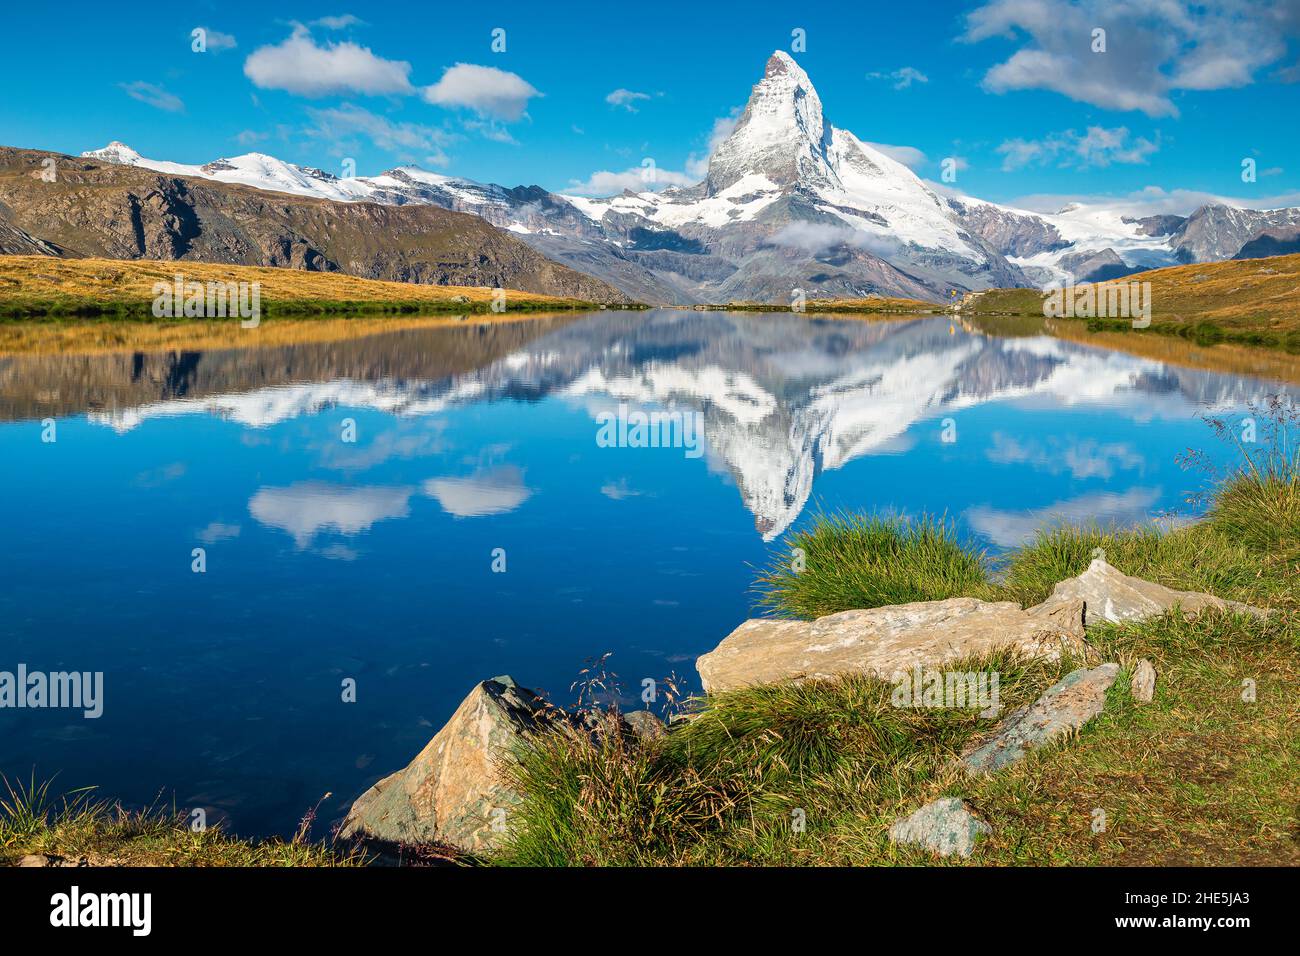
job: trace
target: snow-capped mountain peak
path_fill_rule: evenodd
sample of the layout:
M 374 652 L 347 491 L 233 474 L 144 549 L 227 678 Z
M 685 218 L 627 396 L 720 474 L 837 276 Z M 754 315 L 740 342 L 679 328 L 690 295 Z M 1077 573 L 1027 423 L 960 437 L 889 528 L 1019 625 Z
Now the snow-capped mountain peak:
M 786 53 L 777 50 L 767 61 L 764 76 L 754 87 L 746 107 L 732 132 L 710 158 L 707 186 L 708 196 L 717 195 L 748 175 L 761 174 L 778 187 L 805 181 L 828 182 L 834 177 L 827 155 L 831 131 L 824 118 L 821 101 L 806 72 Z

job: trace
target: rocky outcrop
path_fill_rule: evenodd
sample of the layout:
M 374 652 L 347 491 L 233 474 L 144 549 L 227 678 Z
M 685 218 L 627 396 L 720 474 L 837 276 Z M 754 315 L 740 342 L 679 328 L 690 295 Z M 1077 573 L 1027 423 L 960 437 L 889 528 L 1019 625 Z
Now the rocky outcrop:
M 1092 669 L 1081 668 L 1073 671 L 1046 691 L 1031 705 L 1017 710 L 1000 722 L 989 736 L 974 741 L 962 755 L 962 761 L 970 771 L 980 773 L 997 771 L 1020 760 L 1030 751 L 1071 734 L 1103 711 L 1107 692 L 1119 673 L 1119 664 L 1107 663 Z
M 283 267 L 309 271 L 333 271 L 368 278 L 428 284 L 498 287 L 610 303 L 627 303 L 629 298 L 608 284 L 550 260 L 517 238 L 480 218 L 430 205 L 388 205 L 312 198 L 56 154 L 0 147 L 0 244 L 53 254 L 80 257 L 190 261 Z M 42 177 L 46 159 L 54 162 L 54 180 Z
M 489 849 L 501 840 L 508 828 L 510 811 L 521 799 L 501 778 L 499 763 L 524 736 L 547 725 L 552 711 L 543 699 L 505 675 L 481 683 L 472 690 L 447 723 L 405 768 L 381 780 L 354 801 L 339 834 L 395 844 L 442 843 L 471 853 Z
M 651 740 L 665 737 L 668 732 L 668 726 L 658 716 L 648 710 L 635 710 L 627 712 L 622 715 L 624 721 L 635 735 L 644 740 Z
M 1056 660 L 1064 649 L 1080 649 L 1083 635 L 1083 601 L 1059 601 L 1025 611 L 1012 602 L 986 602 L 971 598 L 952 599 L 841 612 L 809 622 L 756 619 L 741 624 L 713 651 L 698 659 L 697 666 L 705 691 L 714 693 L 754 684 L 855 673 L 870 673 L 884 680 L 917 666 L 937 667 L 951 660 L 1008 648 L 1033 657 Z
M 1101 558 L 1095 558 L 1082 575 L 1057 583 L 1049 599 L 1039 608 L 1046 608 L 1058 603 L 1070 605 L 1081 600 L 1085 605 L 1085 625 L 1090 626 L 1103 622 L 1118 622 L 1140 620 L 1163 614 L 1178 607 L 1186 614 L 1198 614 L 1208 609 L 1229 611 L 1264 616 L 1266 611 L 1201 592 L 1180 591 L 1122 573 Z
M 991 827 L 972 813 L 961 798 L 949 798 L 936 800 L 920 808 L 909 816 L 894 823 L 889 832 L 890 839 L 895 843 L 925 847 L 943 858 L 955 854 L 963 858 L 971 856 L 978 841 L 992 833 Z

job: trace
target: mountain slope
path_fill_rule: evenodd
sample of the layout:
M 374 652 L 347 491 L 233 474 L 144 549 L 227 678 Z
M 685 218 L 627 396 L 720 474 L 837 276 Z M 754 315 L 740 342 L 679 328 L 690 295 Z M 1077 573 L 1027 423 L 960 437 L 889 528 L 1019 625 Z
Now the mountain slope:
M 494 287 L 605 302 L 627 302 L 627 297 L 604 283 L 549 260 L 519 240 L 478 218 L 427 205 L 394 206 L 367 202 L 339 202 L 263 191 L 246 186 L 40 152 L 0 147 L 0 220 L 7 228 L 58 248 L 59 254 L 120 259 L 182 260 L 283 267 L 405 282 Z M 56 181 L 46 182 L 40 174 L 48 157 L 55 161 Z

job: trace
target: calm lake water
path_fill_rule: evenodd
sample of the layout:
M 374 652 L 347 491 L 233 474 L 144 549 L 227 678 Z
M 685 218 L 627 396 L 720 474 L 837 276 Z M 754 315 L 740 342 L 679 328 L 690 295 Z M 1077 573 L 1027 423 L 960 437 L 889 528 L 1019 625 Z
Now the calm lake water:
M 993 550 L 1007 549 L 1050 519 L 1140 522 L 1167 511 L 1189 512 L 1183 497 L 1202 482 L 1174 461 L 1189 446 L 1229 459 L 1199 416 L 1235 415 L 1280 387 L 1238 355 L 1232 375 L 1174 362 L 1180 343 L 1163 343 L 1173 359 L 1157 360 L 1046 336 L 999 337 L 956 327 L 945 317 L 885 322 L 660 310 L 416 329 L 323 344 L 152 354 L 0 358 L 0 669 L 104 671 L 104 716 L 91 720 L 69 710 L 0 709 L 0 770 L 12 778 L 55 776 L 57 790 L 89 786 L 133 804 L 200 805 L 244 835 L 286 833 L 328 791 L 320 819 L 335 820 L 364 788 L 411 759 L 477 681 L 506 672 L 564 704 L 583 661 L 607 650 L 632 702 L 643 678 L 679 673 L 697 687 L 693 661 L 753 612 L 753 569 L 816 509 L 946 513 L 963 532 Z M 604 447 L 597 433 L 618 409 L 676 411 L 704 424 L 700 448 Z M 192 549 L 206 549 L 206 574 L 192 572 Z M 44 418 L 57 419 L 57 442 L 42 442 Z M 357 702 L 341 701 L 343 679 L 356 679 Z M 505 573 L 493 572 L 495 549 L 504 549 Z

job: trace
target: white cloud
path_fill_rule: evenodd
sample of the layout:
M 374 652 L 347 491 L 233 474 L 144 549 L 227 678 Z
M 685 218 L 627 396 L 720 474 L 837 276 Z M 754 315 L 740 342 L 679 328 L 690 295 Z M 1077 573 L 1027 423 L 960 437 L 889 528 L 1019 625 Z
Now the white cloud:
M 212 544 L 239 537 L 242 530 L 240 525 L 226 524 L 214 521 L 196 533 L 196 538 L 205 544 Z
M 1012 139 L 1004 141 L 995 151 L 1003 156 L 1002 170 L 1012 171 L 1031 165 L 1054 163 L 1067 168 L 1105 167 L 1115 163 L 1131 164 L 1147 162 L 1147 158 L 1159 149 L 1159 135 L 1155 141 L 1140 137 L 1130 140 L 1130 132 L 1127 127 L 1106 128 L 1099 126 L 1089 126 L 1082 135 L 1071 129 L 1051 134 L 1041 140 Z
M 733 132 L 742 112 L 742 107 L 734 107 L 728 115 L 714 119 L 709 135 L 705 154 L 701 157 L 693 153 L 688 157 L 686 164 L 686 172 L 697 180 L 703 179 L 707 175 L 710 158 L 716 150 Z
M 456 139 L 455 135 L 439 128 L 410 122 L 396 122 L 351 103 L 345 103 L 336 108 L 309 109 L 308 113 L 315 125 L 304 131 L 309 136 L 340 144 L 357 135 L 365 136 L 379 149 L 409 156 L 420 153 L 425 161 L 441 166 L 449 161 L 443 149 Z
M 1159 490 L 1139 487 L 1123 493 L 1099 492 L 1057 502 L 1045 507 L 1027 510 L 1003 510 L 984 505 L 969 509 L 965 515 L 971 527 L 1000 547 L 1013 548 L 1032 540 L 1038 530 L 1063 525 L 1082 525 L 1095 522 L 1104 526 L 1130 527 L 1148 522 L 1153 518 L 1152 510 L 1159 498 Z
M 770 242 L 774 245 L 801 250 L 809 255 L 815 256 L 841 245 L 863 250 L 878 256 L 887 256 L 898 252 L 899 244 L 887 237 L 846 226 L 805 221 L 796 221 L 785 226 L 770 238 Z
M 874 72 L 867 74 L 868 79 L 890 81 L 895 90 L 907 89 L 915 83 L 929 83 L 928 77 L 918 69 L 910 66 L 905 66 L 897 70 L 888 73 Z
M 866 142 L 867 145 L 900 163 L 914 169 L 924 165 L 928 162 L 926 155 L 921 150 L 914 147 L 893 145 L 873 142 Z
M 205 44 L 207 52 L 220 52 L 224 50 L 236 48 L 237 44 L 236 38 L 232 35 L 205 26 L 197 28 L 205 31 Z
M 1300 3 L 1273 4 L 1226 0 L 1211 5 L 1169 1 L 1144 3 L 1103 0 L 990 0 L 967 15 L 963 40 L 973 43 L 996 37 L 1023 44 L 1008 59 L 992 67 L 982 80 L 985 89 L 997 93 L 1028 89 L 1051 90 L 1078 101 L 1109 109 L 1140 111 L 1152 116 L 1177 116 L 1178 110 L 1169 94 L 1181 90 L 1213 90 L 1252 84 L 1255 73 L 1286 55 L 1288 38 L 1300 34 Z M 1105 52 L 1094 52 L 1094 28 L 1105 30 Z
M 351 536 L 366 531 L 381 520 L 408 517 L 411 489 L 398 487 L 351 487 L 315 482 L 303 482 L 281 488 L 264 487 L 258 490 L 249 501 L 249 513 L 261 524 L 288 532 L 300 548 L 306 547 L 316 534 L 325 530 Z
M 1196 209 L 1207 204 L 1219 204 L 1242 208 L 1265 210 L 1300 206 L 1300 191 L 1293 191 L 1265 196 L 1245 198 L 1224 196 L 1196 190 L 1167 190 L 1158 186 L 1148 186 L 1142 189 L 1124 195 L 1106 194 L 1032 194 L 1007 200 L 1007 205 L 1032 211 L 1053 213 L 1074 202 L 1110 209 L 1122 215 L 1137 218 L 1161 214 L 1188 215 Z
M 606 103 L 615 106 L 624 108 L 630 112 L 637 112 L 635 105 L 637 101 L 652 99 L 650 94 L 619 88 L 608 94 L 605 98 Z
M 582 196 L 604 197 L 619 194 L 627 190 L 637 193 L 659 190 L 673 186 L 690 186 L 698 182 L 698 177 L 689 174 L 655 167 L 652 178 L 647 178 L 647 172 L 642 166 L 620 171 L 603 170 L 593 173 L 585 182 L 572 180 L 566 192 Z
M 387 60 L 377 56 L 368 48 L 349 42 L 317 44 L 304 27 L 296 26 L 291 36 L 278 45 L 261 47 L 250 54 L 244 65 L 244 73 L 256 86 L 266 89 L 277 89 L 308 97 L 320 97 L 334 94 L 357 93 L 368 95 L 405 94 L 414 92 L 409 80 L 411 65 L 404 61 Z
M 184 103 L 179 97 L 166 91 L 162 87 L 142 81 L 118 84 L 130 97 L 160 110 L 171 112 L 184 112 Z
M 506 513 L 517 510 L 534 492 L 524 484 L 522 472 L 516 466 L 504 466 L 479 472 L 469 478 L 440 478 L 426 481 L 423 486 L 424 493 L 436 499 L 445 511 L 458 517 L 484 516 Z
M 531 98 L 542 95 L 532 85 L 516 74 L 491 67 L 459 63 L 446 70 L 439 82 L 424 90 L 424 97 L 428 102 L 445 107 L 461 107 L 470 109 L 484 116 L 507 121 L 515 121 L 522 117 Z
M 364 21 L 352 14 L 344 14 L 335 16 L 326 16 L 311 21 L 311 26 L 318 26 L 330 30 L 341 30 L 351 26 L 364 25 Z

